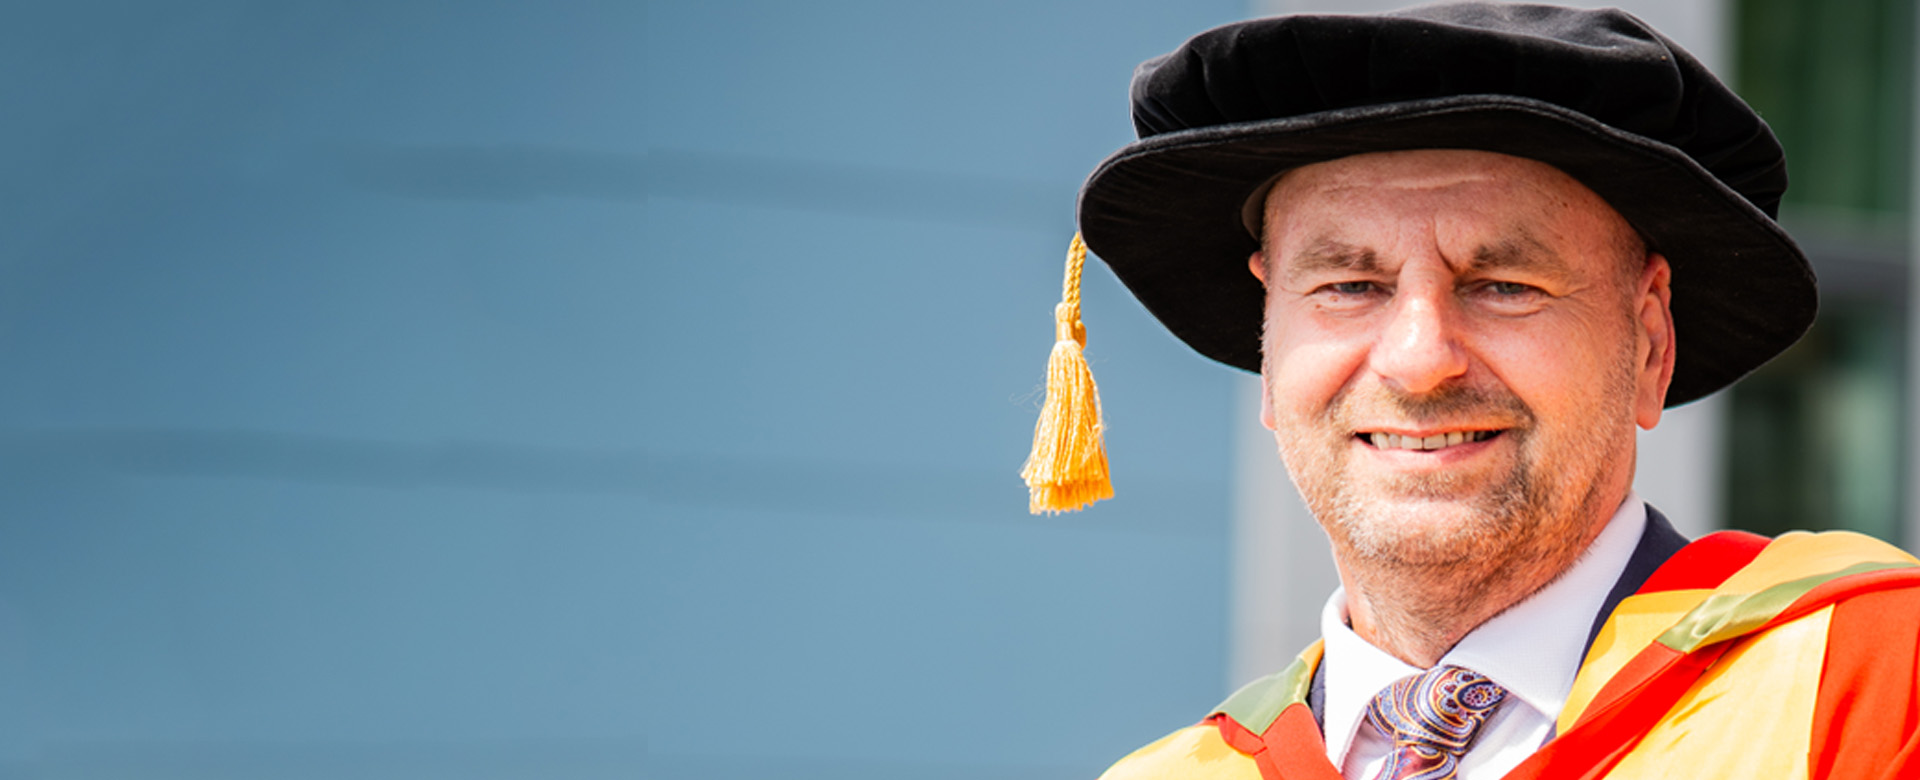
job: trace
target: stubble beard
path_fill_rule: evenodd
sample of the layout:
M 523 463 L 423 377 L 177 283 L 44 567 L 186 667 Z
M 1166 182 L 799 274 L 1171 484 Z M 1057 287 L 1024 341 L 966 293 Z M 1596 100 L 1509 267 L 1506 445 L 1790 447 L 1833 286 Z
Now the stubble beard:
M 1534 582 L 1535 590 L 1569 567 L 1614 507 L 1608 506 L 1607 474 L 1624 458 L 1631 458 L 1632 355 L 1617 360 L 1606 384 L 1573 427 L 1562 431 L 1543 430 L 1533 410 L 1508 390 L 1451 386 L 1417 397 L 1381 391 L 1363 399 L 1344 392 L 1305 430 L 1278 437 L 1284 460 L 1310 511 L 1324 528 L 1345 568 L 1364 568 L 1403 585 L 1425 589 L 1444 586 L 1449 597 L 1431 608 L 1445 611 L 1449 602 L 1465 607 L 1507 583 Z M 1513 462 L 1490 473 L 1399 474 L 1364 482 L 1349 472 L 1354 418 L 1383 411 L 1409 421 L 1497 420 L 1507 427 L 1501 437 L 1512 437 Z

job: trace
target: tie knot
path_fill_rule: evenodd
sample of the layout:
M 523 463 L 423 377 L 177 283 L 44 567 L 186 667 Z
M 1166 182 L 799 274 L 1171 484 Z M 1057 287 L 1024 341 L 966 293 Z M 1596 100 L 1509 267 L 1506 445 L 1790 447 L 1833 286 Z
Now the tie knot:
M 1402 678 L 1375 696 L 1367 710 L 1367 720 L 1394 740 L 1395 746 L 1381 779 L 1414 776 L 1402 773 L 1420 764 L 1419 777 L 1453 777 L 1454 767 L 1478 731 L 1505 698 L 1507 691 L 1482 674 L 1460 667 L 1440 666 L 1421 674 Z

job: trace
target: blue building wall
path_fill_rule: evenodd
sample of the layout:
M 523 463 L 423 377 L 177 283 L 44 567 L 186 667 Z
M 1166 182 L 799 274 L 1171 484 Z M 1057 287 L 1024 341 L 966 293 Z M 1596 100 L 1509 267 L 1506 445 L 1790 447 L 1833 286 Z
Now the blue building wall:
M 17 3 L 0 12 L 0 563 L 0 778 L 830 778 L 1089 777 L 1127 750 L 1197 717 L 1224 692 L 1229 373 L 1183 350 L 1103 270 L 1089 274 L 1086 309 L 1120 498 L 1078 515 L 1030 518 L 1016 475 L 1032 428 L 1076 184 L 1101 157 L 1130 138 L 1124 91 L 1132 64 L 1243 12 L 1243 2 L 247 3 Z

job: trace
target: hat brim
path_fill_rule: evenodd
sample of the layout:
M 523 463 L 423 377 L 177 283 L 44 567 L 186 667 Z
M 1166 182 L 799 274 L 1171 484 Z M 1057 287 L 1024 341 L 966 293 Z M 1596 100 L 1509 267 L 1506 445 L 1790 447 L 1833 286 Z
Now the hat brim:
M 1576 178 L 1618 210 L 1671 263 L 1677 362 L 1665 405 L 1682 405 L 1733 383 L 1794 343 L 1810 326 L 1817 310 L 1817 288 L 1805 255 L 1778 224 L 1675 147 L 1619 130 L 1551 103 L 1503 95 L 1470 95 L 1364 106 L 1263 121 L 1226 124 L 1156 135 L 1126 146 L 1099 165 L 1081 189 L 1077 218 L 1088 246 L 1176 337 L 1207 357 L 1248 371 L 1260 371 L 1264 289 L 1246 265 L 1257 244 L 1241 221 L 1242 207 L 1282 171 L 1371 151 L 1470 148 L 1544 161 Z

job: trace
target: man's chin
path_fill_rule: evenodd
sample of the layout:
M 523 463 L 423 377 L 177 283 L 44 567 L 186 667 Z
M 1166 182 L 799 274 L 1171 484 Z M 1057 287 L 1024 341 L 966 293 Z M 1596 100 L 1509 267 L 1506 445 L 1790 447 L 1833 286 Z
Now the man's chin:
M 1323 513 L 1315 511 L 1335 543 L 1364 558 L 1414 566 L 1445 566 L 1496 555 L 1509 541 L 1514 529 L 1511 503 L 1484 496 L 1466 497 L 1373 497 L 1337 502 Z

